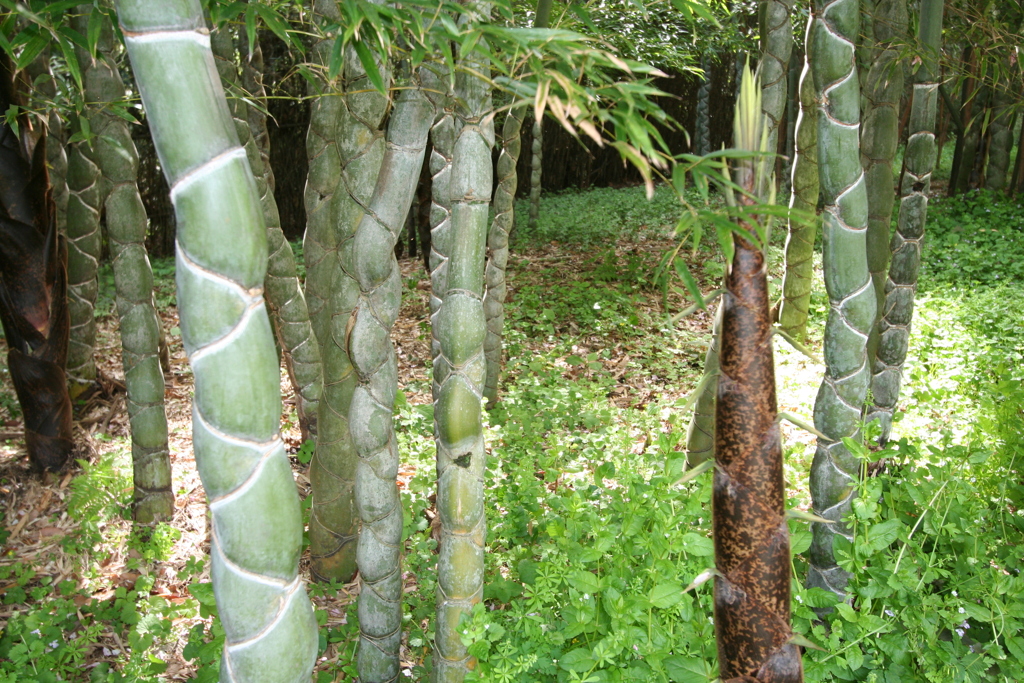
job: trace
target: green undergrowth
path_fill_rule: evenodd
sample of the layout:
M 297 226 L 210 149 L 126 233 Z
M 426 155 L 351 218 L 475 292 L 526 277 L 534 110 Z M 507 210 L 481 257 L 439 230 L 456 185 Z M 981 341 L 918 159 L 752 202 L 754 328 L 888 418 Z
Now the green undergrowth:
M 711 473 L 683 482 L 686 395 L 699 378 L 708 333 L 698 325 L 667 323 L 664 291 L 659 252 L 632 247 L 645 241 L 668 240 L 676 215 L 660 192 L 649 206 L 638 188 L 545 196 L 539 232 L 519 231 L 511 262 L 502 402 L 487 415 L 489 466 L 485 483 L 488 527 L 484 602 L 463 620 L 463 640 L 479 661 L 469 680 L 506 683 L 714 682 L 718 675 L 712 607 Z M 1024 390 L 1022 373 L 1024 292 L 1017 269 L 1024 260 L 1024 214 L 1015 203 L 976 194 L 933 203 L 911 347 L 894 439 L 884 451 L 849 444 L 865 461 L 884 463 L 864 478 L 852 518 L 854 541 L 837 545 L 837 558 L 852 575 L 848 603 L 802 587 L 811 532 L 806 522 L 792 519 L 793 625 L 803 644 L 807 682 L 1003 682 L 1024 680 L 1024 483 Z M 26 565 L 5 566 L 0 582 L 19 584 L 3 598 L 28 603 L 0 640 L 0 681 L 64 680 L 157 681 L 161 646 L 177 636 L 202 681 L 215 681 L 223 635 L 200 557 L 185 568 L 192 596 L 182 603 L 164 603 L 144 580 L 83 610 L 73 598 L 87 589 L 44 585 Z M 412 681 L 429 681 L 436 586 L 433 421 L 431 405 L 415 405 L 411 388 L 398 399 L 396 422 L 402 458 L 412 475 L 404 484 L 404 652 Z M 74 550 L 96 567 L 115 527 L 137 549 L 139 568 L 166 555 L 175 534 L 167 530 L 131 541 L 124 521 L 129 492 L 123 470 L 103 461 L 88 468 L 74 509 L 87 519 Z M 343 625 L 318 610 L 321 653 L 315 683 L 353 679 L 357 628 L 355 607 L 347 606 Z M 117 631 L 127 651 L 82 674 L 82 642 Z M 716 288 L 723 271 L 710 243 L 700 243 L 697 253 L 686 252 L 693 274 L 705 291 Z M 807 509 L 807 469 L 791 445 L 787 470 L 791 508 Z M 820 285 L 812 296 L 811 346 L 818 349 L 828 303 Z M 335 605 L 338 586 L 309 586 L 319 604 Z M 770 265 L 777 275 L 783 230 L 775 230 Z M 810 416 L 813 391 L 798 411 Z M 186 623 L 188 631 L 175 636 L 174 623 Z

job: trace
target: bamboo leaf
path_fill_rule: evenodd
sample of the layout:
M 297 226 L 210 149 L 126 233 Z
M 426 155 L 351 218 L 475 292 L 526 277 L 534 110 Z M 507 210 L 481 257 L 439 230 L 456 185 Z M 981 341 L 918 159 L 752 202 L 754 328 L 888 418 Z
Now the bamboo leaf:
M 788 642 L 790 644 L 798 645 L 798 646 L 823 652 L 827 652 L 827 650 L 817 645 L 801 634 L 797 633 L 793 633 Z
M 386 94 L 387 88 L 379 69 L 375 58 L 363 42 L 356 41 L 353 46 L 365 71 L 367 76 L 376 89 L 382 94 Z
M 807 522 L 827 524 L 834 524 L 834 521 L 823 518 L 810 512 L 797 509 L 789 509 L 786 513 L 788 518 L 796 519 Z
M 689 470 L 681 477 L 672 484 L 675 486 L 691 481 L 707 471 L 713 468 L 715 464 L 714 460 L 707 460 Z

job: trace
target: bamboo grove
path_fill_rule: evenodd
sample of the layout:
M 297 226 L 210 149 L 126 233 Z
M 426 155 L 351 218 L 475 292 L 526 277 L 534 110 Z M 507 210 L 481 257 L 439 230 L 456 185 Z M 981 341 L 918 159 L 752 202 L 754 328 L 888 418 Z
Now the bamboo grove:
M 882 444 L 890 437 L 908 347 L 942 101 L 958 135 L 952 191 L 976 184 L 1013 192 L 1024 183 L 1024 161 L 1011 168 L 1013 113 L 1009 67 L 989 81 L 966 48 L 959 109 L 941 84 L 942 1 L 762 0 L 757 77 L 744 70 L 733 127 L 735 154 L 715 153 L 702 130 L 699 156 L 667 149 L 659 131 L 672 123 L 658 104 L 657 69 L 622 57 L 580 32 L 553 28 L 551 0 L 539 0 L 529 29 L 516 29 L 511 4 L 315 0 L 301 17 L 260 2 L 120 0 L 111 5 L 58 3 L 5 14 L 3 104 L 8 116 L 0 132 L 0 306 L 10 370 L 25 416 L 28 454 L 36 470 L 60 470 L 72 457 L 72 400 L 96 385 L 94 309 L 104 230 L 113 266 L 134 462 L 134 517 L 142 525 L 168 519 L 174 512 L 161 354 L 166 341 L 157 315 L 128 101 L 140 97 L 174 207 L 180 332 L 194 375 L 193 448 L 209 504 L 213 586 L 225 635 L 221 681 L 308 682 L 317 653 L 316 621 L 300 574 L 302 511 L 280 433 L 279 350 L 296 395 L 301 434 L 312 441 L 309 549 L 311 578 L 326 583 L 358 581 L 359 681 L 387 683 L 402 678 L 402 503 L 396 483 L 401 460 L 394 422 L 399 373 L 392 335 L 404 287 L 395 252 L 425 167 L 430 175 L 430 341 L 439 536 L 433 669 L 435 681 L 461 682 L 475 667 L 460 626 L 484 596 L 486 534 L 484 408 L 500 401 L 506 280 L 523 124 L 533 119 L 530 223 L 537 220 L 545 116 L 578 137 L 615 149 L 648 184 L 665 177 L 683 196 L 687 166 L 699 183 L 717 182 L 732 226 L 717 231 L 728 264 L 685 447 L 693 473 L 714 467 L 715 624 L 722 681 L 802 681 L 800 650 L 790 625 L 791 563 L 772 350 L 774 333 L 797 341 L 806 335 L 818 224 L 829 313 L 824 333 L 824 376 L 813 411 L 817 446 L 810 474 L 814 524 L 809 583 L 843 596 L 847 578 L 833 549 L 853 534 L 847 522 L 864 464 L 848 444 L 863 438 L 865 422 L 879 421 Z M 267 132 L 260 26 L 301 54 L 311 112 L 306 140 L 304 283 L 281 226 Z M 766 251 L 772 221 L 786 223 L 785 272 L 777 308 L 769 301 Z M 73 101 L 61 103 L 50 65 L 62 63 Z M 779 184 L 775 152 L 793 157 L 788 179 Z M 706 128 L 710 81 L 705 77 L 697 110 Z M 905 71 L 912 86 L 905 126 L 901 122 Z M 903 128 L 908 138 L 902 170 L 894 166 Z M 680 0 L 678 6 L 706 20 L 704 6 Z M 792 27 L 807 20 L 802 50 Z M 122 82 L 125 54 L 134 82 Z

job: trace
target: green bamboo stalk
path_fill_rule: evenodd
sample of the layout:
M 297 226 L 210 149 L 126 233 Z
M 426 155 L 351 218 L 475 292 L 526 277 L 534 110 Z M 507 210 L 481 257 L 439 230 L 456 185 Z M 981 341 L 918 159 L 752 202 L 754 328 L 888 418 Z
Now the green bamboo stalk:
M 892 165 L 899 142 L 899 106 L 904 84 L 903 67 L 899 52 L 899 43 L 905 40 L 908 22 L 906 0 L 877 0 L 872 17 L 874 44 L 871 50 L 871 66 L 862 85 L 862 92 L 866 107 L 862 114 L 860 153 L 865 175 L 868 200 L 867 260 L 876 298 L 876 321 L 872 328 L 868 346 L 869 363 L 877 354 L 878 335 L 878 322 L 884 307 L 886 273 L 888 269 L 890 229 L 895 198 L 894 178 Z
M 126 121 L 110 111 L 109 104 L 123 99 L 125 90 L 115 57 L 116 44 L 111 26 L 104 21 L 98 40 L 95 60 L 84 48 L 76 50 L 79 63 L 83 70 L 86 98 L 92 105 L 87 114 L 94 137 L 90 144 L 80 146 L 80 150 L 95 166 L 103 177 L 97 181 L 100 201 L 104 209 L 113 267 L 132 443 L 135 521 L 143 525 L 170 520 L 175 510 L 164 398 L 165 386 L 159 355 L 161 328 L 153 299 L 153 277 L 145 245 L 148 218 L 138 189 L 138 154 Z M 93 6 L 81 4 L 71 26 L 86 36 Z
M 462 642 L 458 621 L 483 597 L 485 520 L 483 482 L 486 462 L 481 407 L 486 368 L 484 349 L 486 322 L 483 308 L 485 255 L 493 174 L 491 157 L 494 135 L 489 84 L 468 71 L 486 74 L 490 66 L 481 53 L 459 55 L 464 67 L 456 76 L 455 91 L 460 127 L 453 147 L 449 189 L 451 200 L 451 231 L 445 279 L 445 294 L 434 321 L 441 350 L 433 368 L 438 390 L 434 404 L 438 479 L 437 502 L 441 532 L 438 565 L 437 614 L 435 625 L 434 679 L 441 683 L 460 683 L 475 664 Z M 475 7 L 480 14 L 487 17 L 490 7 L 482 2 Z
M 72 400 L 94 386 L 96 378 L 96 368 L 93 356 L 96 333 L 94 310 L 98 287 L 97 275 L 102 243 L 100 220 L 102 205 L 102 173 L 85 151 L 91 140 L 70 144 L 67 154 L 68 163 L 66 180 L 69 193 L 66 215 L 66 232 L 68 239 L 68 305 L 71 322 L 67 367 L 69 390 Z
M 711 57 L 705 52 L 701 59 L 702 79 L 700 87 L 698 88 L 695 129 L 695 150 L 698 155 L 704 155 L 710 153 L 710 117 L 709 113 L 711 82 Z
M 428 135 L 433 119 L 433 106 L 417 87 L 400 90 L 388 123 L 387 150 L 368 209 L 356 229 L 353 240 L 354 271 L 360 287 L 359 298 L 350 322 L 350 353 L 358 378 L 349 414 L 353 440 L 359 459 L 356 470 L 356 501 L 363 524 L 357 554 L 361 586 L 358 607 L 360 631 L 358 658 L 359 679 L 364 683 L 394 682 L 399 678 L 400 666 L 402 572 L 400 559 L 403 522 L 402 508 L 397 482 L 399 455 L 393 420 L 394 401 L 398 390 L 397 358 L 390 335 L 399 312 L 402 295 L 401 274 L 394 250 L 417 187 Z
M 539 217 L 539 208 L 542 185 L 543 141 L 543 121 L 535 119 L 532 126 L 530 193 L 530 200 L 528 226 L 531 232 L 536 229 Z
M 859 8 L 857 0 L 816 0 L 816 19 L 812 35 L 812 70 L 817 90 L 823 94 L 818 121 L 820 188 L 824 198 L 823 230 L 824 240 L 823 256 L 825 284 L 831 304 L 824 339 L 825 376 L 815 403 L 814 426 L 828 438 L 819 438 L 809 480 L 814 512 L 835 524 L 814 524 L 808 585 L 826 588 L 842 595 L 849 575 L 837 565 L 833 555 L 833 539 L 836 533 L 850 534 L 841 521 L 850 508 L 859 472 L 859 461 L 842 443 L 842 437 L 857 438 L 870 378 L 866 345 L 875 317 L 876 304 L 866 258 L 867 194 L 859 154 L 860 97 L 855 47 L 859 31 Z
M 504 303 L 506 295 L 506 269 L 509 252 L 509 235 L 515 223 L 514 202 L 518 180 L 516 170 L 521 148 L 521 130 L 524 114 L 522 107 L 512 107 L 508 112 L 502 131 L 501 150 L 497 164 L 498 183 L 494 196 L 494 217 L 488 235 L 484 306 L 487 323 L 487 336 L 485 342 L 485 352 L 487 359 L 487 374 L 484 391 L 484 397 L 490 407 L 497 402 L 502 358 L 502 339 L 504 319 Z
M 225 639 L 220 682 L 298 683 L 309 682 L 317 651 L 317 624 L 297 570 L 301 543 L 301 513 L 294 480 L 279 434 L 280 404 L 278 363 L 261 290 L 266 270 L 267 241 L 255 182 L 237 137 L 217 74 L 199 1 L 118 0 L 118 15 L 160 161 L 170 187 L 177 218 L 177 276 L 182 337 L 194 374 L 193 433 L 196 461 L 211 507 L 212 579 Z
M 454 94 L 448 91 L 449 75 L 442 65 L 438 75 L 439 92 L 427 93 L 436 108 L 435 120 L 430 133 L 431 152 L 429 160 L 429 168 L 431 175 L 431 202 L 430 213 L 431 235 L 430 244 L 431 294 L 430 298 L 431 332 L 431 354 L 434 371 L 432 378 L 432 398 L 436 404 L 439 390 L 438 363 L 441 350 L 436 317 L 446 291 L 446 277 L 451 246 L 451 204 L 450 183 L 452 156 L 459 125 L 454 112 Z
M 240 91 L 239 69 L 235 61 L 235 44 L 227 28 L 220 28 L 212 34 L 212 46 L 222 82 L 233 95 L 229 102 L 239 137 L 245 149 L 255 176 L 263 210 L 270 250 L 267 275 L 264 285 L 266 299 L 275 331 L 282 349 L 286 368 L 296 392 L 296 407 L 303 439 L 316 435 L 317 415 L 322 389 L 320 347 L 313 334 L 305 299 L 298 278 L 294 254 L 283 233 L 277 204 L 272 190 L 273 176 L 261 139 L 268 140 L 265 116 L 254 106 L 245 102 L 244 97 L 254 97 L 261 101 L 266 100 L 259 72 L 249 74 L 248 85 L 256 91 Z M 250 72 L 255 72 L 250 59 L 242 57 L 241 61 Z M 253 48 L 261 65 L 262 61 L 258 40 Z M 253 125 L 262 126 L 262 130 L 253 130 Z
M 785 111 L 788 98 L 788 74 L 793 42 L 793 33 L 790 20 L 792 0 L 760 0 L 759 7 L 761 46 L 760 78 L 762 91 L 762 111 L 766 119 L 765 123 L 767 134 L 767 153 L 775 155 L 778 151 L 779 127 Z M 764 174 L 761 181 L 767 184 L 772 182 L 772 174 Z M 774 157 L 769 163 L 772 169 L 775 165 Z M 767 192 L 762 187 L 760 194 L 767 196 Z
M 357 513 L 354 495 L 357 460 L 349 422 L 350 407 L 357 379 L 350 357 L 348 326 L 359 295 L 353 250 L 355 230 L 372 195 L 384 154 L 385 142 L 381 126 L 388 108 L 388 98 L 374 90 L 354 53 L 345 60 L 345 68 L 337 81 L 319 83 L 324 95 L 313 100 L 307 146 L 310 161 L 306 192 L 307 229 L 304 241 L 307 266 L 306 294 L 314 330 L 320 343 L 323 369 L 323 390 L 318 418 L 318 442 L 310 472 L 313 495 L 310 535 L 313 576 L 318 580 L 351 580 L 356 570 Z M 328 21 L 341 20 L 334 0 L 318 0 L 313 10 Z M 317 45 L 316 54 L 321 64 L 327 64 L 334 39 L 326 39 Z
M 991 124 L 991 140 L 988 164 L 986 172 L 985 187 L 990 190 L 997 191 L 1005 189 L 1007 184 L 1007 174 L 1010 163 L 1010 153 L 1013 146 L 1013 131 L 1011 126 L 1012 112 L 1011 106 L 1012 100 L 1008 88 L 1008 81 L 1003 81 L 997 85 L 993 97 L 994 104 Z
M 819 106 L 810 61 L 814 18 L 813 14 L 808 18 L 804 65 L 800 80 L 800 113 L 796 125 L 796 147 L 792 173 L 790 207 L 793 211 L 790 217 L 785 252 L 785 272 L 783 280 L 783 295 L 779 315 L 779 324 L 784 331 L 796 338 L 805 337 L 813 275 L 814 244 L 818 228 L 817 206 L 819 197 L 818 142 L 818 120 Z
M 881 442 L 887 441 L 891 431 L 892 415 L 899 397 L 902 370 L 907 352 L 927 214 L 928 196 L 935 159 L 935 127 L 938 93 L 936 57 L 941 45 L 943 4 L 941 0 L 921 0 L 920 8 L 919 43 L 922 49 L 922 64 L 915 79 L 909 129 L 909 137 L 905 160 L 906 175 L 896 231 L 891 242 L 892 258 L 887 279 L 884 315 L 880 323 L 880 344 L 872 369 L 872 387 L 873 405 L 865 420 L 879 419 L 882 428 Z

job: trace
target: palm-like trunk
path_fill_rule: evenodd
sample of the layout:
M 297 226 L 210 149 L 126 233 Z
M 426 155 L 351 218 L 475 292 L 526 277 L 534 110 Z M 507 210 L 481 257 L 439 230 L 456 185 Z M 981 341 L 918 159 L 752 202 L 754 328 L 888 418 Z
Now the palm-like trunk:
M 814 19 L 813 14 L 809 17 L 805 45 L 805 61 L 800 80 L 800 113 L 796 125 L 796 145 L 792 173 L 790 207 L 794 212 L 790 219 L 785 251 L 785 272 L 783 280 L 783 295 L 779 315 L 779 324 L 784 331 L 795 337 L 805 337 L 813 276 L 813 255 L 819 220 L 816 214 L 819 195 L 818 142 L 818 118 L 819 108 L 811 65 L 811 40 Z
M 889 240 L 895 194 L 892 165 L 899 142 L 899 104 L 903 91 L 904 79 L 898 44 L 905 40 L 908 22 L 906 0 L 877 0 L 872 17 L 874 44 L 871 54 L 871 65 L 862 88 L 866 108 L 862 117 L 860 151 L 868 197 L 867 259 L 876 298 L 876 324 L 872 328 L 868 346 L 869 363 L 873 360 L 877 352 L 878 335 L 877 320 L 883 310 L 885 298 L 885 283 L 889 262 Z
M 435 401 L 435 427 L 437 451 L 437 507 L 441 523 L 434 664 L 435 680 L 441 683 L 459 683 L 474 664 L 460 638 L 459 620 L 483 597 L 485 521 L 483 482 L 486 462 L 481 409 L 483 384 L 486 376 L 484 294 L 484 271 L 490 198 L 493 185 L 491 157 L 494 135 L 489 84 L 465 71 L 457 73 L 455 98 L 460 127 L 452 149 L 449 189 L 451 200 L 450 236 L 442 302 L 433 321 L 440 349 L 433 369 L 437 390 Z M 473 71 L 486 73 L 490 65 L 477 53 L 459 57 Z M 485 17 L 490 8 L 482 3 L 477 9 Z
M 280 217 L 273 191 L 273 174 L 269 164 L 269 151 L 260 142 L 268 140 L 265 114 L 251 115 L 256 108 L 243 101 L 241 91 L 229 101 L 239 138 L 245 149 L 256 180 L 266 225 L 270 253 L 264 289 L 275 332 L 283 349 L 285 364 L 296 393 L 296 406 L 303 439 L 316 435 L 317 412 L 322 391 L 320 348 L 313 334 L 306 302 L 299 283 L 294 254 L 282 231 Z M 214 31 L 212 45 L 222 83 L 230 90 L 237 90 L 239 83 L 239 70 L 235 63 L 235 44 L 226 28 Z M 244 57 L 240 60 L 249 74 L 246 87 L 247 94 L 265 102 L 261 77 L 249 58 Z M 262 64 L 261 52 L 256 41 L 253 59 Z
M 395 246 L 412 203 L 433 117 L 433 106 L 418 88 L 401 90 L 388 123 L 387 150 L 370 204 L 354 234 L 354 271 L 360 287 L 358 303 L 352 314 L 350 329 L 351 357 L 359 380 L 350 407 L 353 441 L 359 458 L 356 473 L 356 501 L 363 524 L 357 554 L 361 585 L 359 604 L 360 641 L 358 658 L 359 678 L 364 683 L 392 682 L 398 680 L 402 616 L 401 611 L 402 577 L 400 560 L 403 519 L 397 480 L 399 453 L 393 425 L 393 407 L 398 388 L 397 359 L 390 334 L 399 312 L 402 295 L 401 275 L 395 255 Z
M 85 49 L 76 51 L 83 70 L 86 100 L 99 107 L 88 112 L 90 127 L 96 137 L 88 144 L 78 148 L 102 175 L 97 184 L 99 201 L 104 210 L 114 273 L 128 409 L 131 430 L 134 479 L 134 518 L 144 524 L 168 520 L 173 516 L 174 500 L 164 397 L 164 378 L 159 356 L 160 324 L 153 300 L 153 277 L 145 245 L 148 220 L 137 185 L 138 155 L 126 122 L 103 106 L 108 102 L 123 97 L 124 87 L 114 56 L 115 43 L 111 26 L 105 25 L 101 31 L 94 60 Z M 87 33 L 92 6 L 82 5 L 72 25 L 83 35 Z
M 23 116 L 19 122 L 22 140 L 6 121 L 0 122 L 0 285 L 0 316 L 8 349 L 8 369 L 23 413 L 26 443 L 30 462 L 34 470 L 59 470 L 67 463 L 72 451 L 72 413 L 64 367 L 67 359 L 69 327 L 67 304 L 66 253 L 63 239 L 58 237 L 53 203 L 46 170 L 46 136 L 41 136 L 30 159 L 26 154 L 32 134 L 28 120 Z M 6 111 L 17 104 L 12 83 L 13 69 L 6 56 L 0 56 L 0 106 Z
M 884 314 L 880 323 L 880 342 L 877 356 L 874 360 L 871 387 L 874 404 L 866 420 L 879 419 L 882 427 L 881 442 L 887 441 L 891 430 L 892 416 L 899 394 L 902 369 L 907 353 L 926 218 L 931 176 L 935 161 L 935 126 L 938 92 L 936 56 L 940 48 L 943 5 L 942 0 L 921 0 L 919 42 L 923 52 L 923 63 L 913 87 L 913 96 L 908 145 L 905 157 L 906 175 L 896 231 L 891 241 L 892 259 L 887 280 Z
M 348 324 L 359 297 L 353 250 L 355 230 L 372 195 L 385 151 L 385 139 L 380 128 L 388 107 L 388 97 L 376 92 L 352 53 L 338 82 L 320 84 L 326 95 L 313 100 L 307 146 L 310 163 L 305 197 L 307 220 L 304 249 L 307 266 L 306 292 L 313 328 L 320 342 L 323 371 L 323 392 L 319 408 L 317 449 L 310 470 L 313 498 L 310 534 L 313 576 L 318 580 L 352 580 L 356 568 L 357 514 L 354 497 L 357 458 L 348 419 L 357 377 L 350 358 Z M 334 0 L 319 0 L 314 11 L 331 22 L 341 18 Z M 319 43 L 316 58 L 327 65 L 333 38 Z
M 239 143 L 216 71 L 198 1 L 172 5 L 151 0 L 120 0 L 117 7 L 128 50 L 177 216 L 177 277 L 182 336 L 195 377 L 193 436 L 197 465 L 210 501 L 212 573 L 215 595 L 226 638 L 220 674 L 221 682 L 295 683 L 309 681 L 317 650 L 317 626 L 297 570 L 301 540 L 301 513 L 294 480 L 279 434 L 280 403 L 278 362 L 261 290 L 266 270 L 267 241 L 255 181 Z
M 502 131 L 501 150 L 497 164 L 498 183 L 494 196 L 494 217 L 488 235 L 484 306 L 487 323 L 487 335 L 485 343 L 485 351 L 487 359 L 487 374 L 484 390 L 484 396 L 489 406 L 498 401 L 498 386 L 501 370 L 504 315 L 504 303 L 506 295 L 506 270 L 509 252 L 509 237 L 515 222 L 514 203 L 517 186 L 517 165 L 521 149 L 521 130 L 524 113 L 522 107 L 513 107 L 508 112 Z
M 431 354 L 434 371 L 432 379 L 432 399 L 437 402 L 439 388 L 439 378 L 437 371 L 441 349 L 438 326 L 436 317 L 446 292 L 446 281 L 452 244 L 451 223 L 452 200 L 450 186 L 452 156 L 459 125 L 454 112 L 454 102 L 452 94 L 428 93 L 437 111 L 430 135 L 431 151 L 429 161 L 429 170 L 431 174 L 430 239 L 430 252 L 431 294 L 429 303 L 431 319 Z M 441 68 L 438 79 L 441 84 L 447 84 L 448 74 Z
M 876 303 L 866 258 L 867 196 L 859 154 L 860 97 L 855 51 L 859 23 L 858 0 L 818 0 L 812 38 L 812 72 L 823 102 L 818 126 L 820 188 L 824 197 L 823 232 L 824 278 L 831 304 L 824 339 L 825 376 L 816 399 L 814 413 L 815 426 L 825 437 L 819 437 L 810 479 L 813 508 L 818 515 L 835 523 L 831 525 L 815 524 L 811 550 L 809 584 L 842 593 L 849 575 L 837 565 L 832 552 L 835 533 L 849 533 L 840 520 L 849 511 L 859 473 L 859 461 L 842 443 L 842 437 L 857 437 L 870 379 L 866 343 L 875 318 Z
M 704 155 L 710 153 L 710 118 L 709 111 L 710 107 L 711 73 L 711 57 L 706 52 L 701 59 L 702 79 L 697 96 L 695 131 L 695 150 L 698 155 Z

